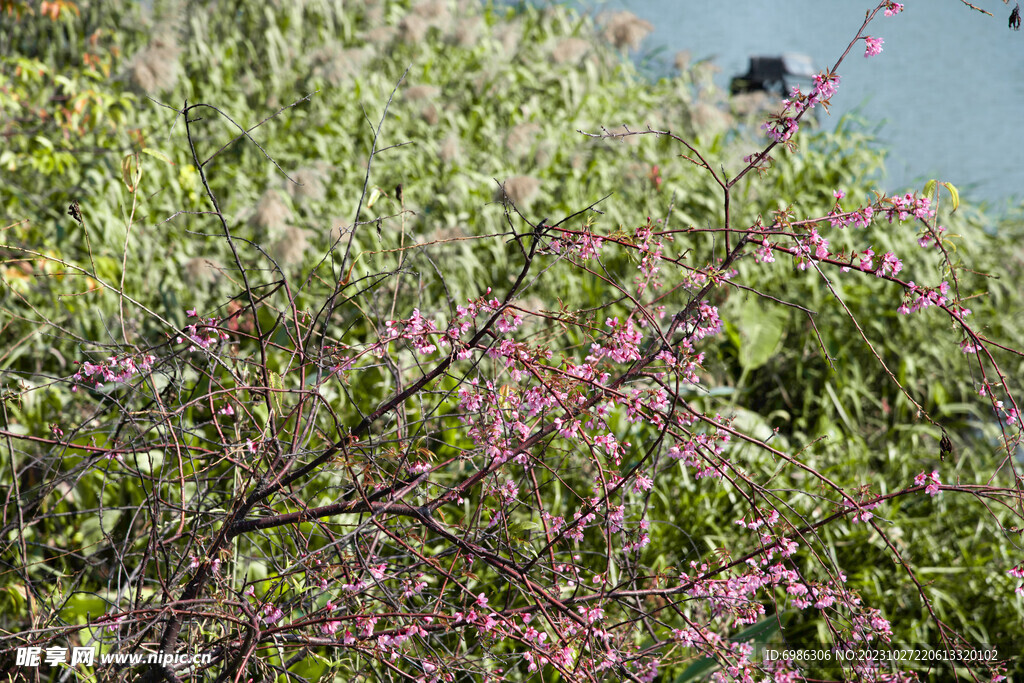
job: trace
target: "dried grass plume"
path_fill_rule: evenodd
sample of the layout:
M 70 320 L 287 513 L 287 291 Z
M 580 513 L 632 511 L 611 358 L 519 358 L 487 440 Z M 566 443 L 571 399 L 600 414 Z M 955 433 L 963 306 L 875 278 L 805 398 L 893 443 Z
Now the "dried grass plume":
M 508 202 L 520 207 L 528 205 L 535 197 L 540 187 L 540 180 L 529 176 L 516 176 L 508 179 L 495 190 L 494 197 L 495 201 Z
M 505 145 L 507 150 L 517 157 L 522 158 L 529 154 L 534 145 L 541 128 L 537 123 L 531 122 L 525 122 L 512 127 L 508 132 L 506 136 Z
M 291 174 L 294 183 L 288 182 L 287 187 L 289 194 L 296 200 L 322 201 L 325 197 L 326 193 L 323 181 L 325 174 L 323 169 L 312 167 L 307 168 L 300 168 Z
M 291 266 L 301 263 L 308 245 L 308 238 L 305 231 L 295 226 L 287 226 L 284 235 L 271 246 L 270 252 L 272 257 L 282 266 Z
M 584 39 L 572 37 L 560 40 L 552 47 L 550 55 L 551 61 L 557 64 L 569 63 L 578 64 L 590 49 L 590 43 Z
M 450 164 L 458 159 L 461 155 L 461 145 L 459 137 L 454 134 L 450 134 L 442 141 L 439 152 L 440 159 L 446 164 Z
M 132 59 L 128 68 L 128 75 L 131 85 L 138 91 L 146 93 L 172 90 L 177 81 L 180 68 L 178 59 L 180 50 L 171 31 L 165 31 L 161 37 L 152 39 L 147 46 L 138 52 Z
M 264 192 L 257 204 L 249 223 L 266 235 L 284 226 L 291 216 L 291 210 L 287 205 L 278 191 L 270 189 Z
M 622 11 L 611 13 L 604 13 L 598 18 L 604 27 L 603 34 L 606 40 L 619 49 L 629 48 L 636 49 L 644 39 L 654 28 L 651 23 L 638 17 L 629 11 Z

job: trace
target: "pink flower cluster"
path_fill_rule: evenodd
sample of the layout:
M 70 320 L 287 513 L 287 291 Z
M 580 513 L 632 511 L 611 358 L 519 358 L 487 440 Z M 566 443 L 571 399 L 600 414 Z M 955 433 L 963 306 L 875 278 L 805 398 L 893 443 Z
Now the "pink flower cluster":
M 851 225 L 864 228 L 872 221 L 875 211 L 874 207 L 870 205 L 864 207 L 856 211 L 848 212 L 842 211 L 837 201 L 835 209 L 829 215 L 829 222 L 832 227 L 837 227 L 841 229 Z
M 570 232 L 566 231 L 561 233 L 559 237 L 551 240 L 548 247 L 553 253 L 575 253 L 583 262 L 598 257 L 604 242 L 602 237 L 594 235 L 589 231 Z
M 874 38 L 868 35 L 864 38 L 866 46 L 864 58 L 868 58 L 880 54 L 883 50 L 882 45 L 885 41 L 881 38 Z
M 756 530 L 764 526 L 770 527 L 775 525 L 778 521 L 780 517 L 778 510 L 771 510 L 767 516 L 763 515 L 759 510 L 751 522 L 747 522 L 744 517 L 734 523 L 741 527 L 751 530 Z
M 943 306 L 947 303 L 948 283 L 944 280 L 937 289 L 920 287 L 910 280 L 905 290 L 903 303 L 896 309 L 899 313 L 905 315 L 917 312 L 932 306 Z M 953 310 L 961 317 L 971 314 L 971 310 L 956 305 Z
M 877 277 L 881 277 L 885 275 L 889 275 L 894 276 L 901 272 L 903 266 L 901 260 L 895 256 L 893 252 L 889 251 L 883 255 L 881 264 L 875 272 Z
M 626 363 L 638 360 L 640 356 L 639 345 L 643 338 L 643 334 L 635 328 L 631 318 L 620 324 L 618 317 L 606 319 L 605 325 L 612 329 L 606 346 L 595 342 L 591 346 L 591 355 L 586 359 L 588 364 L 593 365 L 601 358 L 609 358 L 618 363 Z
M 933 245 L 937 247 L 941 245 L 941 241 L 946 230 L 946 228 L 941 226 L 936 226 L 931 230 L 924 230 L 920 237 L 918 239 L 918 243 L 923 249 Z
M 935 212 L 931 207 L 931 200 L 927 197 L 917 197 L 909 192 L 902 196 L 884 197 L 877 202 L 877 210 L 882 212 L 890 223 L 896 220 L 905 221 L 911 218 L 922 220 L 934 218 Z M 842 192 L 833 192 L 837 199 L 836 206 L 829 215 L 829 221 L 832 227 L 844 228 L 849 225 L 860 227 L 866 227 L 872 220 L 876 211 L 876 206 L 869 205 L 855 211 L 847 212 L 843 211 L 838 200 L 845 196 Z M 919 240 L 920 246 L 927 246 L 930 238 Z M 937 233 L 941 235 L 943 228 L 938 228 Z
M 1020 564 L 1007 571 L 1010 576 L 1019 579 L 1024 579 L 1024 564 Z M 1024 584 L 1017 586 L 1015 592 L 1019 595 L 1024 595 Z
M 258 616 L 265 624 L 269 625 L 278 621 L 284 617 L 284 612 L 280 608 L 268 603 L 269 604 L 264 605 Z
M 655 289 L 662 287 L 658 278 L 661 268 L 661 263 L 664 258 L 662 237 L 654 231 L 654 224 L 649 216 L 647 223 L 635 229 L 633 237 L 633 246 L 640 256 L 640 262 L 637 267 L 641 274 L 635 280 L 637 295 L 643 294 L 649 286 Z
M 190 341 L 201 349 L 208 349 L 219 341 L 228 341 L 229 336 L 218 328 L 216 318 L 200 319 L 196 322 L 183 328 L 184 336 L 177 336 L 176 343 L 182 343 L 186 341 Z M 187 313 L 189 317 L 199 317 L 196 309 L 189 309 Z
M 916 486 L 926 485 L 925 491 L 931 496 L 935 496 L 939 493 L 942 482 L 937 471 L 933 471 L 929 474 L 922 472 L 916 476 L 914 482 Z
M 402 582 L 402 590 L 401 595 L 403 599 L 407 599 L 421 593 L 426 588 L 428 584 L 422 580 L 422 573 L 413 580 L 404 579 Z
M 867 523 L 875 515 L 870 511 L 878 507 L 878 502 L 868 504 L 851 502 L 850 500 L 844 499 L 842 503 L 844 507 L 855 511 L 851 518 L 854 523 L 862 522 Z
M 917 197 L 909 192 L 902 196 L 893 196 L 884 200 L 883 211 L 891 224 L 894 220 L 905 221 L 912 217 L 921 220 L 926 220 L 935 216 L 935 211 L 930 208 L 931 201 L 930 197 Z
M 803 94 L 797 85 L 792 88 L 789 99 L 783 100 L 783 110 L 761 126 L 770 138 L 779 143 L 784 143 L 791 139 L 799 129 L 799 118 L 806 111 L 811 109 L 819 103 L 827 108 L 829 101 L 837 92 L 840 78 L 838 74 L 821 73 L 813 77 L 815 85 L 810 94 Z
M 497 299 L 483 297 L 469 299 L 466 306 L 457 305 L 455 317 L 442 334 L 436 322 L 424 317 L 418 309 L 414 309 L 412 316 L 407 320 L 385 321 L 385 332 L 371 349 L 378 355 L 385 355 L 389 342 L 403 339 L 409 341 L 420 354 L 428 355 L 447 345 L 456 349 L 456 357 L 461 360 L 471 357 L 471 350 L 460 338 L 473 327 L 475 319 L 482 314 L 498 312 L 498 317 L 494 325 L 499 332 L 506 335 L 515 331 L 525 322 L 522 312 L 510 306 L 505 306 Z M 514 349 L 510 347 L 491 351 L 492 358 L 496 355 L 515 356 Z M 353 359 L 348 359 L 343 365 L 346 370 L 352 366 Z M 488 287 L 487 296 L 492 291 Z M 514 342 L 506 341 L 514 346 Z
M 797 249 L 796 265 L 799 270 L 806 270 L 809 265 L 812 248 L 813 246 L 814 257 L 820 260 L 828 257 L 829 253 L 828 249 L 829 241 L 825 239 L 818 233 L 817 229 L 812 227 L 808 235 L 798 241 Z
M 712 570 L 708 564 L 690 563 L 691 573 L 681 573 L 678 580 L 690 597 L 701 598 L 710 602 L 712 615 L 718 617 L 729 617 L 734 626 L 756 623 L 763 615 L 766 595 L 777 589 L 784 589 L 792 605 L 798 609 L 825 609 L 847 600 L 841 591 L 829 585 L 806 581 L 796 570 L 787 567 L 783 561 L 772 562 L 766 559 L 759 564 L 754 560 L 749 560 L 746 574 L 722 579 L 703 578 Z M 785 558 L 795 552 L 795 542 L 782 554 Z M 840 573 L 839 582 L 845 582 L 845 577 Z
M 1008 426 L 1012 426 L 1016 424 L 1020 421 L 1020 415 L 1016 407 L 1005 408 L 1004 402 L 999 399 L 993 398 L 992 404 L 995 410 L 1000 413 Z M 978 392 L 979 396 L 986 397 L 991 391 L 991 386 L 986 382 Z M 962 348 L 969 339 L 965 339 L 964 343 L 960 343 Z M 976 349 L 973 350 L 964 352 L 976 352 Z
M 433 338 L 441 336 L 434 320 L 425 319 L 418 309 L 414 309 L 413 314 L 407 321 L 385 321 L 385 334 L 381 338 L 382 343 L 398 339 L 408 339 L 420 354 L 429 355 L 438 349 Z
M 137 374 L 148 372 L 155 361 L 155 357 L 150 354 L 145 354 L 135 357 L 125 354 L 112 356 L 103 362 L 98 364 L 87 361 L 82 363 L 78 372 L 71 377 L 73 381 L 72 392 L 76 392 L 79 384 L 95 388 L 103 387 L 105 382 L 117 382 L 126 383 Z
M 730 441 L 731 435 L 728 431 L 716 428 L 714 432 L 698 434 L 686 441 L 672 445 L 668 450 L 668 454 L 671 458 L 679 460 L 695 470 L 694 476 L 698 479 L 707 477 L 720 478 L 722 474 L 718 460 L 724 450 L 725 445 Z
M 760 241 L 754 253 L 755 260 L 759 263 L 771 263 L 775 262 L 774 250 L 771 243 L 765 238 Z
M 884 618 L 878 609 L 868 609 L 865 614 L 854 615 L 853 619 L 852 634 L 853 641 L 869 642 L 877 638 L 883 642 L 890 642 L 892 634 L 890 622 Z
M 853 259 L 858 259 L 859 263 L 857 265 L 858 269 L 864 272 L 872 272 L 878 277 L 882 277 L 888 275 L 894 276 L 902 271 L 903 265 L 901 260 L 891 251 L 887 252 L 882 256 L 881 263 L 877 268 L 874 265 L 875 252 L 870 247 L 860 252 L 856 252 L 852 258 L 850 265 L 852 266 Z M 848 272 L 850 267 L 845 265 L 842 269 L 843 272 Z

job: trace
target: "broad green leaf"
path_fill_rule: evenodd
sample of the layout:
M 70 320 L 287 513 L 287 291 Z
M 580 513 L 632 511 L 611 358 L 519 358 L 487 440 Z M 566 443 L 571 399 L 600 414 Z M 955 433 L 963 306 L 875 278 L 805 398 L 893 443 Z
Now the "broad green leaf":
M 166 155 L 162 152 L 158 150 L 151 148 L 143 148 L 142 151 L 143 153 L 153 157 L 162 161 L 169 165 L 174 166 L 174 162 Z
M 768 302 L 756 297 L 749 297 L 743 301 L 737 312 L 736 323 L 739 339 L 738 349 L 740 363 L 744 370 L 749 371 L 761 367 L 776 353 L 783 336 L 784 324 L 788 318 L 786 313 Z

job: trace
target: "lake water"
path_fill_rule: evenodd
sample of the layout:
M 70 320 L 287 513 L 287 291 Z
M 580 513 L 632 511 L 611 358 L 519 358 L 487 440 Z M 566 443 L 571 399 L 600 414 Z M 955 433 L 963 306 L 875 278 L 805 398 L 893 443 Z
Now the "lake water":
M 1010 31 L 1007 21 L 1015 0 L 1006 6 L 1001 0 L 973 0 L 973 4 L 994 13 L 989 17 L 969 8 L 959 0 L 906 0 L 903 14 L 886 18 L 880 13 L 865 33 L 885 39 L 882 54 L 865 59 L 863 40 L 854 46 L 840 68 L 840 93 L 833 99 L 831 119 L 856 109 L 873 130 L 879 123 L 878 138 L 889 151 L 885 189 L 891 192 L 921 186 L 930 177 L 954 183 L 968 201 L 989 201 L 997 208 L 1006 208 L 1008 198 L 1024 199 L 1024 31 Z M 873 3 L 850 0 L 624 0 L 603 3 L 583 0 L 573 3 L 583 11 L 596 13 L 604 9 L 627 9 L 655 25 L 640 53 L 661 50 L 669 64 L 677 50 L 690 50 L 693 60 L 711 58 L 722 69 L 715 81 L 725 89 L 731 76 L 746 72 L 749 56 L 799 52 L 810 56 L 819 71 L 834 64 L 856 32 Z

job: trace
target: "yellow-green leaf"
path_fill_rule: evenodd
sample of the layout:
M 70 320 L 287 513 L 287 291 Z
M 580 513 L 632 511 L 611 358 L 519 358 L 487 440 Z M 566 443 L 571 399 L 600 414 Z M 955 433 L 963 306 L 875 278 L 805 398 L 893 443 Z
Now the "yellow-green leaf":
M 138 155 L 134 153 L 129 153 L 123 157 L 121 164 L 122 174 L 123 181 L 129 192 L 135 192 L 142 173 Z
M 959 190 L 953 184 L 945 181 L 941 182 L 934 179 L 927 181 L 924 187 L 924 195 L 938 199 L 935 195 L 937 186 L 942 185 L 950 193 L 953 204 L 952 212 L 956 211 L 960 204 Z
M 947 182 L 942 183 L 950 193 L 953 203 L 953 207 L 952 212 L 955 212 L 959 206 L 960 202 L 959 193 L 958 189 L 951 183 Z
M 143 148 L 142 152 L 153 157 L 162 161 L 170 165 L 175 165 L 173 161 L 163 153 L 158 150 L 150 148 Z
M 382 190 L 378 187 L 373 187 L 369 198 L 366 204 L 367 208 L 372 208 L 376 201 L 384 194 Z

